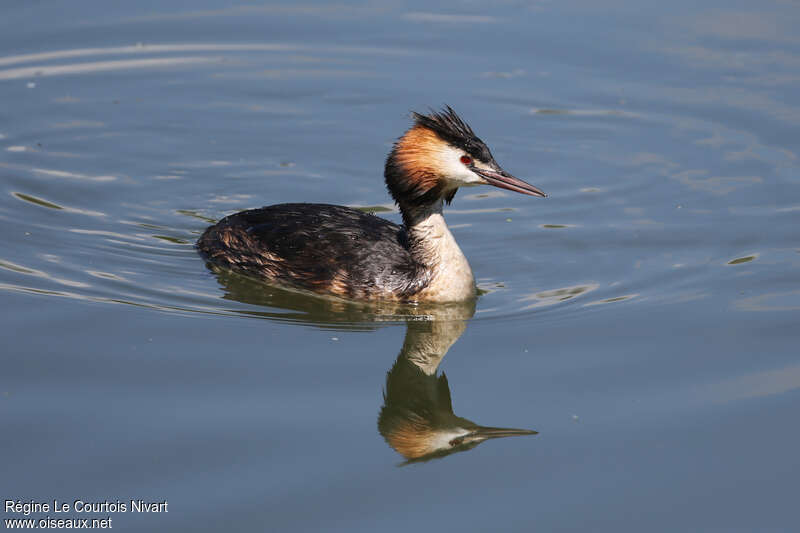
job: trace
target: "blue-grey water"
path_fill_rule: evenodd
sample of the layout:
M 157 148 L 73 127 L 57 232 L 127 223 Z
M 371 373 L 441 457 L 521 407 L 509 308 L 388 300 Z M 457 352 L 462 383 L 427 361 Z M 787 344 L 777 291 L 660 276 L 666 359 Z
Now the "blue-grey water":
M 800 4 L 795 1 L 434 2 L 260 3 L 85 0 L 76 2 L 4 2 L 0 7 L 0 351 L 0 499 L 27 502 L 124 502 L 127 512 L 20 513 L 4 506 L 2 518 L 111 518 L 114 531 L 423 531 L 796 532 L 800 453 Z M 325 202 L 370 208 L 399 221 L 381 180 L 384 157 L 409 122 L 408 112 L 451 104 L 472 126 L 507 170 L 550 193 L 545 201 L 487 187 L 461 190 L 445 214 L 484 292 L 474 305 L 443 309 L 369 307 L 326 301 L 211 272 L 192 246 L 206 226 L 236 210 L 289 201 Z M 391 434 L 409 403 L 422 402 L 445 423 L 448 389 L 454 414 L 483 425 L 533 429 L 539 434 L 492 439 L 472 449 L 410 461 Z M 168 502 L 167 513 L 134 512 L 129 501 Z

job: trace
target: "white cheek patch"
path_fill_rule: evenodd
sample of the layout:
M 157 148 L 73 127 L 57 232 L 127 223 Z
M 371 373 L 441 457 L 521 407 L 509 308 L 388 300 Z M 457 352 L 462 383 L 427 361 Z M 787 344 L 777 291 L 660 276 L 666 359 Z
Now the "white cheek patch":
M 438 162 L 437 169 L 445 176 L 456 186 L 467 186 L 485 184 L 487 183 L 484 179 L 469 169 L 460 159 L 465 153 L 461 150 L 446 144 L 438 150 L 437 156 Z M 478 161 L 473 162 L 480 168 L 486 167 Z
M 430 444 L 433 451 L 440 450 L 445 450 L 453 447 L 450 443 L 453 439 L 464 436 L 470 433 L 469 431 L 461 428 L 456 428 L 451 431 L 445 431 L 436 433 Z

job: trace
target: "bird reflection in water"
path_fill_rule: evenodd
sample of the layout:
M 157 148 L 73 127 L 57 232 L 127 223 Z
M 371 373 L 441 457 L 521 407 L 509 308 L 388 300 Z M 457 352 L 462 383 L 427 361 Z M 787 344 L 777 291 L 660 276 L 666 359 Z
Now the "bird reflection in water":
M 408 462 L 418 462 L 443 457 L 453 453 L 468 450 L 489 439 L 504 437 L 537 434 L 534 430 L 482 426 L 454 414 L 449 384 L 445 373 L 437 374 L 438 366 L 449 349 L 466 329 L 467 321 L 474 312 L 474 303 L 440 309 L 429 316 L 432 320 L 413 320 L 407 322 L 407 331 L 402 350 L 387 375 L 384 393 L 384 402 L 378 418 L 378 429 L 391 447 L 406 458 Z
M 387 322 L 406 322 L 407 328 L 402 349 L 387 375 L 384 391 L 384 402 L 378 417 L 378 430 L 389 445 L 406 459 L 406 463 L 423 462 L 470 449 L 487 440 L 495 438 L 538 434 L 535 430 L 482 426 L 453 413 L 451 393 L 446 374 L 436 372 L 444 356 L 465 330 L 475 311 L 475 301 L 450 304 L 410 305 L 393 302 L 377 303 L 363 303 L 323 298 L 274 287 L 238 274 L 212 267 L 219 281 L 226 291 L 224 298 L 249 304 L 267 307 L 271 310 L 238 310 L 242 313 L 278 320 L 308 323 L 324 328 L 365 330 L 374 329 Z

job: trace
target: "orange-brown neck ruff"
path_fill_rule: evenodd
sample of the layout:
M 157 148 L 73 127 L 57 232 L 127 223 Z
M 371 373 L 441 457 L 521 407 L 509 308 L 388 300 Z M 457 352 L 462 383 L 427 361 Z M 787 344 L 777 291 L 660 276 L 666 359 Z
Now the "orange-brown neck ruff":
M 438 169 L 442 158 L 449 148 L 448 143 L 440 138 L 435 132 L 428 128 L 417 125 L 406 132 L 395 144 L 387 160 L 385 174 L 386 182 L 390 193 L 401 209 L 434 203 L 441 198 L 449 202 L 455 194 L 456 188 L 449 188 Z

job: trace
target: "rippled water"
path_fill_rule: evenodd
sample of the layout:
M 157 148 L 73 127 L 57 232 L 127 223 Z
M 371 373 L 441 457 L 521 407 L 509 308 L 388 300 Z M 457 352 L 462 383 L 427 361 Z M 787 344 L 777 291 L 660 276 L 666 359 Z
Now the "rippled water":
M 87 1 L 67 4 L 14 3 L 0 7 L 0 301 L 4 307 L 0 411 L 3 498 L 16 500 L 169 501 L 169 513 L 71 513 L 65 517 L 113 518 L 113 528 L 124 531 L 353 530 L 786 531 L 796 528 L 800 390 L 800 162 L 800 5 L 796 2 L 649 2 L 341 4 L 106 3 Z M 381 181 L 387 149 L 409 124 L 408 112 L 446 103 L 466 118 L 507 170 L 550 193 L 546 201 L 485 188 L 461 190 L 445 214 L 484 292 L 473 306 L 368 306 L 320 300 L 207 269 L 192 244 L 207 225 L 236 210 L 293 200 L 360 206 L 399 221 Z M 485 442 L 458 441 L 450 454 L 437 449 L 468 423 L 539 431 Z

